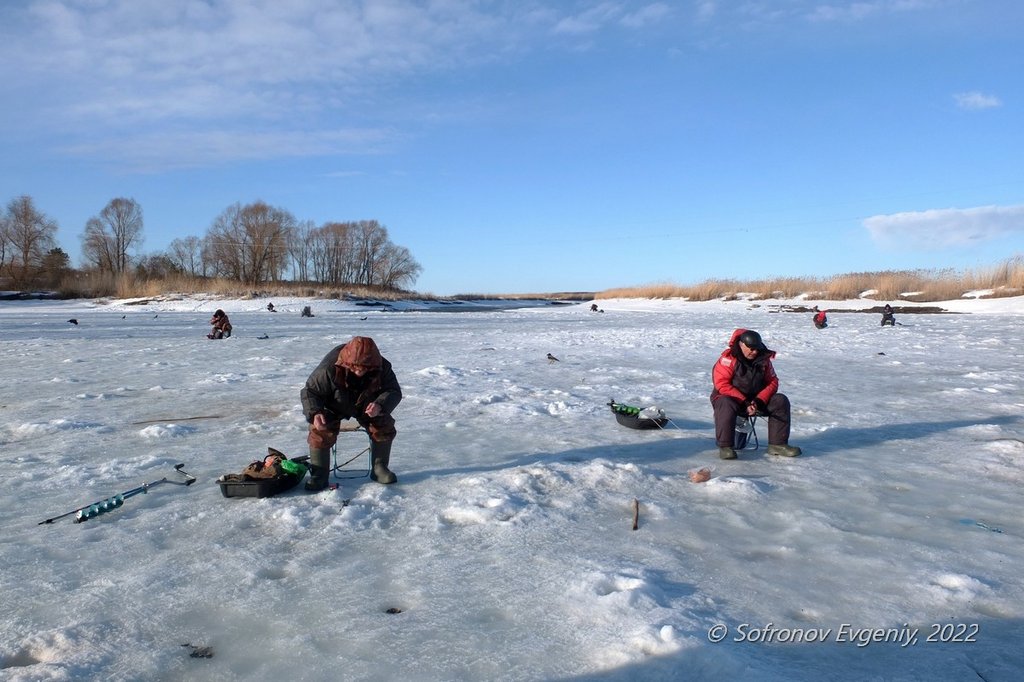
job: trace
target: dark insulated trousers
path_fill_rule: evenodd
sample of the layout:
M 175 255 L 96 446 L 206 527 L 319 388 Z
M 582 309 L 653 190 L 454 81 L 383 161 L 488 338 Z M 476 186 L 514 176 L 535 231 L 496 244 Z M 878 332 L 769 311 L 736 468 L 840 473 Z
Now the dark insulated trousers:
M 716 444 L 720 447 L 734 447 L 735 425 L 737 415 L 746 413 L 742 403 L 735 399 L 724 395 L 720 395 L 711 401 L 713 405 L 716 437 Z M 769 401 L 767 405 L 768 417 L 768 443 L 780 445 L 788 444 L 790 433 L 790 403 L 787 396 L 777 392 Z

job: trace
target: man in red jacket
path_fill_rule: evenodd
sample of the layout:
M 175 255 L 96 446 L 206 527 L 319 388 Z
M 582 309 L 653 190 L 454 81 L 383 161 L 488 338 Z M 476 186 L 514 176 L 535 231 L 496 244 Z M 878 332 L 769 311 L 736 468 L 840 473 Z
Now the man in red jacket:
M 775 352 L 767 348 L 756 330 L 737 329 L 733 332 L 728 348 L 723 352 L 713 368 L 712 376 L 714 386 L 711 396 L 715 419 L 716 441 L 721 459 L 737 459 L 734 444 L 734 434 L 737 416 L 768 416 L 768 454 L 792 457 L 801 454 L 800 448 L 788 444 L 790 432 L 790 404 L 787 396 L 778 392 L 779 382 L 771 361 L 775 356 Z

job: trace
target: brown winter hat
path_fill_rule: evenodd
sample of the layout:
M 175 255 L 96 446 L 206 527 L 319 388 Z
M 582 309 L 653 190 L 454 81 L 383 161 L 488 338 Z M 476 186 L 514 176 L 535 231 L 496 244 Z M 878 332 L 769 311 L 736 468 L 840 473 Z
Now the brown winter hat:
M 381 369 L 382 363 L 382 357 L 377 346 L 371 337 L 356 336 L 343 347 L 339 353 L 338 358 L 335 364 L 346 368 L 363 367 L 373 370 Z

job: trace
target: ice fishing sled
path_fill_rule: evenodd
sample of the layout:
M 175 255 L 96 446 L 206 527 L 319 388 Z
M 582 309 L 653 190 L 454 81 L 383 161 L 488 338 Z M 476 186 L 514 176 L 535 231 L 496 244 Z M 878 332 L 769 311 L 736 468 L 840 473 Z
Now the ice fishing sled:
M 252 462 L 239 474 L 226 474 L 219 477 L 217 482 L 224 497 L 246 497 L 261 498 L 270 497 L 294 488 L 302 480 L 306 473 L 308 456 L 290 459 L 274 448 L 268 448 L 268 455 L 263 459 Z
M 640 408 L 633 406 L 618 403 L 612 399 L 608 404 L 616 419 L 619 424 L 634 429 L 647 429 L 662 428 L 669 422 L 662 409 L 655 407 Z

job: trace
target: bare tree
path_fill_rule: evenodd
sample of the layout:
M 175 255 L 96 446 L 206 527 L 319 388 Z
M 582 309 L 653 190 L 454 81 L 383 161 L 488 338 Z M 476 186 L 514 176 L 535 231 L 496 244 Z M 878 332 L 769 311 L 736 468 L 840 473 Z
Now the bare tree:
M 2 239 L 5 244 L 4 251 L 10 249 L 8 268 L 14 282 L 23 285 L 30 283 L 42 266 L 46 254 L 55 247 L 56 222 L 37 210 L 31 197 L 24 195 L 9 201 L 2 222 Z
M 142 208 L 134 199 L 124 198 L 115 198 L 109 202 L 99 215 L 88 219 L 83 237 L 83 257 L 85 261 L 102 271 L 117 275 L 128 272 L 130 262 L 129 251 L 141 245 L 143 224 Z
M 248 284 L 256 284 L 280 278 L 286 265 L 287 247 L 296 223 L 295 218 L 285 210 L 273 207 L 261 201 L 244 206 L 237 204 L 231 206 L 215 219 L 204 243 L 206 256 L 217 274 Z
M 142 258 L 136 266 L 135 271 L 136 276 L 143 280 L 165 280 L 174 275 L 179 275 L 184 272 L 173 260 L 166 255 L 162 254 L 157 254 Z
M 204 259 L 212 268 L 212 275 L 241 281 L 245 271 L 243 250 L 245 246 L 245 236 L 237 216 L 241 211 L 241 205 L 236 203 L 216 218 L 204 241 Z
M 389 242 L 387 230 L 375 220 L 365 220 L 354 223 L 353 240 L 356 266 L 355 283 L 371 286 L 378 283 L 375 278 L 378 268 L 378 262 L 382 256 L 384 248 Z
M 310 275 L 313 280 L 320 283 L 337 284 L 338 282 L 333 279 L 332 254 L 329 244 L 329 235 L 325 232 L 324 227 L 312 229 L 309 235 L 309 259 Z
M 197 277 L 205 275 L 205 264 L 202 257 L 202 242 L 198 237 L 190 236 L 173 240 L 170 244 L 167 253 L 167 258 L 182 272 L 191 277 Z
M 12 245 L 8 237 L 9 229 L 8 224 L 10 224 L 6 210 L 0 217 L 0 277 L 2 277 L 7 270 L 9 256 L 13 253 Z
M 345 285 L 382 286 L 396 288 L 413 283 L 422 269 L 406 248 L 397 246 L 390 242 L 386 228 L 373 220 L 352 222 L 329 222 L 303 233 L 301 246 L 303 262 L 308 264 L 308 272 L 303 271 L 303 280 L 309 278 L 320 283 L 335 285 Z M 296 244 L 293 249 L 301 248 Z
M 304 221 L 295 225 L 287 247 L 291 262 L 292 277 L 293 281 L 306 282 L 310 281 L 310 271 L 312 260 L 313 233 L 316 228 L 312 221 Z
M 381 286 L 394 289 L 413 286 L 423 267 L 414 259 L 407 248 L 395 245 L 389 242 L 382 251 L 381 256 L 377 263 L 377 281 Z
M 352 242 L 355 224 L 351 223 L 328 222 L 313 232 L 313 275 L 319 282 L 336 285 L 347 284 L 355 282 L 356 267 Z
M 83 265 L 87 267 L 93 267 L 101 272 L 108 273 L 114 272 L 116 260 L 113 243 L 104 232 L 102 225 L 98 219 L 92 217 L 87 223 L 82 238 Z

